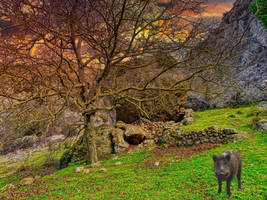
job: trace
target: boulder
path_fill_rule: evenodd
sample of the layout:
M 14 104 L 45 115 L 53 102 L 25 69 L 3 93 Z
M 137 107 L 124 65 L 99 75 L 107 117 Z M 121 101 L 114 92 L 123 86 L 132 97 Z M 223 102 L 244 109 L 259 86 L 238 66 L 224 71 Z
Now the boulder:
M 123 164 L 119 161 L 114 164 L 117 166 Z
M 63 132 L 63 127 L 55 126 L 53 127 L 51 127 L 48 132 L 49 135 L 61 135 Z
M 264 101 L 260 102 L 257 106 L 257 108 L 264 110 L 266 110 L 267 108 L 267 101 Z
M 125 140 L 129 143 L 135 145 L 137 145 L 141 143 L 146 139 L 147 135 L 147 133 L 141 128 L 137 126 L 133 125 L 128 125 L 126 128 L 125 132 L 124 133 Z
M 11 190 L 15 189 L 15 186 L 12 184 L 8 184 L 3 187 L 0 187 L 0 192 L 5 192 L 3 191 Z
M 89 174 L 90 173 L 90 169 L 84 169 L 83 172 Z
M 129 143 L 124 140 L 124 134 L 123 130 L 116 128 L 114 128 L 112 132 L 112 135 L 113 139 L 112 137 L 114 152 L 112 153 L 119 153 L 123 152 L 129 147 Z
M 103 168 L 99 169 L 99 172 L 102 173 L 106 173 L 107 171 L 107 169 L 106 168 Z
M 259 129 L 263 130 L 267 130 L 267 120 L 260 120 L 256 122 L 256 127 Z
M 15 186 L 13 184 L 9 184 L 5 186 L 7 187 L 5 188 L 10 189 L 15 189 Z
M 75 170 L 76 173 L 83 172 L 84 171 L 84 167 L 77 167 Z
M 127 125 L 127 124 L 122 121 L 118 121 L 116 124 L 116 128 L 118 128 L 124 130 L 126 129 Z
M 118 160 L 118 156 L 116 156 L 111 159 L 113 160 Z
M 91 117 L 91 122 L 93 127 L 99 127 L 103 125 L 109 125 L 109 121 L 108 114 L 104 112 L 99 112 L 101 111 L 97 112 L 93 115 Z
M 53 135 L 49 137 L 45 138 L 39 141 L 44 145 L 48 145 L 52 143 L 57 143 L 63 141 L 66 137 L 65 135 L 61 134 L 57 135 Z
M 214 133 L 219 131 L 218 127 L 214 125 L 214 126 L 209 127 L 205 129 L 204 128 L 204 132 L 209 132 Z
M 264 91 L 264 98 L 267 99 L 267 79 L 263 81 L 262 87 Z M 266 105 L 267 102 L 265 100 L 265 104 Z M 267 106 L 265 106 L 265 107 L 266 110 L 267 108 Z
M 83 172 L 89 174 L 90 173 L 90 169 L 84 169 Z
M 194 118 L 192 117 L 187 117 L 189 118 L 185 118 L 181 121 L 183 125 L 187 125 L 193 122 L 194 120 Z
M 35 179 L 31 177 L 27 177 L 29 178 L 23 178 L 20 182 L 21 185 L 29 185 L 33 184 Z
M 101 165 L 101 163 L 100 162 L 96 162 L 96 163 L 91 164 L 91 167 L 94 167 L 92 168 L 96 167 L 100 167 Z
M 157 127 L 156 133 L 155 132 L 154 134 L 152 137 L 153 139 L 153 136 L 155 137 L 155 133 L 157 136 L 157 133 L 158 131 L 161 132 L 165 129 L 169 129 L 176 130 L 180 128 L 181 126 L 181 122 L 169 121 L 168 122 L 164 122 L 164 124 L 162 124 L 162 127 Z
M 75 122 L 80 121 L 82 120 L 82 116 L 81 113 L 73 111 L 69 109 L 67 109 L 62 113 L 62 117 L 66 122 L 71 123 L 77 123 Z
M 234 142 L 244 139 L 248 138 L 248 134 L 244 132 L 241 133 L 237 134 L 236 134 L 233 136 L 232 141 Z
M 37 137 L 32 135 L 33 136 L 27 136 L 20 138 L 19 138 L 12 142 L 8 143 L 4 143 L 2 146 L 2 152 L 0 153 L 4 153 L 4 154 L 16 151 L 17 150 L 25 149 L 33 147 L 36 143 L 38 138 Z
M 96 143 L 97 151 L 99 158 L 104 157 L 111 154 L 124 152 L 129 146 L 129 145 L 124 139 L 124 135 L 123 130 L 114 127 L 112 126 L 102 125 L 98 127 L 96 127 Z M 68 151 L 64 153 L 60 160 L 60 168 L 64 168 L 64 167 L 68 166 L 68 163 L 76 162 L 80 160 L 84 160 L 87 154 L 87 148 L 86 141 L 83 135 L 81 135 L 79 139 L 77 141 Z
M 103 157 L 108 154 L 113 153 L 112 144 L 112 133 L 114 129 L 114 127 L 105 125 L 102 125 L 96 129 L 96 136 L 95 140 L 96 142 L 97 152 L 99 156 L 99 157 Z
M 182 108 L 179 110 L 181 111 L 179 112 L 184 114 L 184 118 L 194 117 L 193 116 L 194 112 L 193 109 L 188 109 Z
M 237 134 L 237 131 L 235 129 L 231 128 L 225 128 L 227 129 L 223 129 L 223 133 L 227 135 L 232 135 Z

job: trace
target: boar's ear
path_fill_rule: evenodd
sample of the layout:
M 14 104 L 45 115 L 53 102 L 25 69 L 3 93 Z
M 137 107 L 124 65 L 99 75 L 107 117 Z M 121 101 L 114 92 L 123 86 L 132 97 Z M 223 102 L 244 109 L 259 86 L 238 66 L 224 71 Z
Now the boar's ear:
M 217 156 L 215 155 L 211 156 L 213 157 L 213 161 L 216 162 L 217 158 Z
M 226 157 L 226 159 L 229 163 L 230 159 L 230 154 L 227 154 Z

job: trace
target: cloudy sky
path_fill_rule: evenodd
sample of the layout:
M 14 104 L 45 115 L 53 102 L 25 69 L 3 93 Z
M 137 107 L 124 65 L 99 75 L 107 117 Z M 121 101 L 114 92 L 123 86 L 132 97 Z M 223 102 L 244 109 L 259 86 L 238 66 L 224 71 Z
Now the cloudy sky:
M 229 11 L 232 7 L 235 0 L 207 0 L 208 2 L 207 6 L 206 11 L 204 14 L 204 16 L 221 17 L 224 12 Z M 160 0 L 160 2 L 167 3 L 171 1 L 172 0 Z
M 229 11 L 232 7 L 235 0 L 208 0 L 208 4 L 207 11 L 203 14 L 206 16 L 210 16 L 221 17 L 224 12 Z

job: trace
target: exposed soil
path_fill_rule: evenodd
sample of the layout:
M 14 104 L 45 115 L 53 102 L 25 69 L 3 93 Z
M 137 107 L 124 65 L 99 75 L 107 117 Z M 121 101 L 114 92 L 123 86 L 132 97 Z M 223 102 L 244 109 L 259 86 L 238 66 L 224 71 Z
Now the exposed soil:
M 214 148 L 219 144 L 215 144 L 208 143 L 204 144 L 201 144 L 196 146 L 188 147 L 172 147 L 161 149 L 163 148 L 157 148 L 153 151 L 152 155 L 148 155 L 150 156 L 141 164 L 143 164 L 148 168 L 157 168 L 158 166 L 154 164 L 157 162 L 159 162 L 159 166 L 165 165 L 165 164 L 169 162 L 167 160 L 163 160 L 162 158 L 166 158 L 175 155 L 174 158 L 176 160 L 172 160 L 173 162 L 177 161 L 181 158 L 185 158 L 187 159 L 192 157 L 193 155 L 201 153 Z
M 218 144 L 215 144 L 208 143 L 204 144 L 201 144 L 196 146 L 188 147 L 171 147 L 162 149 L 160 148 L 155 149 L 154 153 L 155 153 L 160 157 L 164 157 L 170 155 L 170 153 L 174 152 L 178 152 L 177 153 L 179 157 L 189 158 L 195 154 L 198 153 L 198 154 L 211 149 L 215 148 Z
M 4 194 L 0 194 L 0 199 L 11 200 L 19 199 L 24 198 L 24 199 L 28 198 L 33 195 L 40 195 L 48 192 L 48 187 L 44 185 L 44 181 L 40 180 L 37 180 L 33 183 L 36 185 L 42 185 L 42 187 L 33 188 L 29 190 L 25 191 L 22 191 L 18 192 L 18 190 L 23 186 L 19 185 L 15 186 L 15 190 L 9 190 L 7 194 L 3 195 Z
M 17 171 L 18 172 L 22 175 L 21 178 L 31 177 L 40 176 L 44 176 L 52 174 L 57 171 L 59 170 L 59 161 L 52 161 L 54 162 L 49 162 L 42 165 L 37 168 L 31 168 L 27 166 L 22 165 Z

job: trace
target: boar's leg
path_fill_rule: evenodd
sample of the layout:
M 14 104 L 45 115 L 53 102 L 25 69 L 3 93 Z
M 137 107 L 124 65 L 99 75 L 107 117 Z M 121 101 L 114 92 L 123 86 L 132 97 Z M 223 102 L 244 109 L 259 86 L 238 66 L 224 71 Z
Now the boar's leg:
M 240 165 L 237 173 L 238 185 L 238 189 L 241 190 L 241 167 Z
M 219 187 L 218 190 L 218 194 L 222 193 L 221 192 L 222 180 L 218 179 L 218 183 Z
M 230 188 L 231 182 L 231 180 L 228 180 L 226 181 L 227 185 L 227 195 L 230 196 L 231 196 Z

